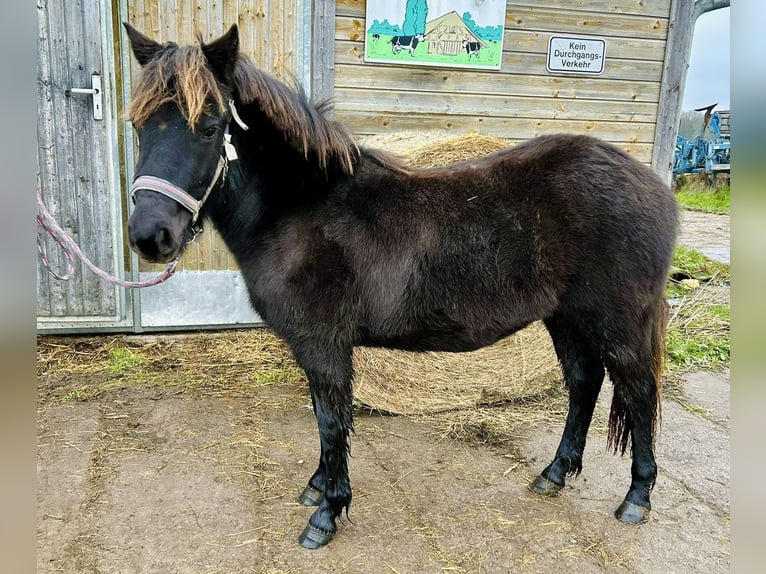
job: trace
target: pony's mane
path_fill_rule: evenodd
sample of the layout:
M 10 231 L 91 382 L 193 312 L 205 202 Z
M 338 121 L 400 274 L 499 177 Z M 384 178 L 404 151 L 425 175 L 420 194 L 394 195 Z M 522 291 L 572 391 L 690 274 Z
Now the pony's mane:
M 333 167 L 349 175 L 353 174 L 354 166 L 360 156 L 360 150 L 351 132 L 341 124 L 327 119 L 324 114 L 331 106 L 330 102 L 311 104 L 300 86 L 291 87 L 270 75 L 259 70 L 240 55 L 234 69 L 234 84 L 242 104 L 255 103 L 284 137 L 288 144 L 307 158 L 313 156 L 323 172 Z
M 290 147 L 317 162 L 321 171 L 336 170 L 351 176 L 362 153 L 351 132 L 344 126 L 324 117 L 331 103 L 311 104 L 300 87 L 292 87 L 255 67 L 241 54 L 235 63 L 232 81 L 234 90 L 241 104 L 255 104 L 282 135 Z M 162 104 L 173 102 L 193 129 L 212 104 L 218 106 L 223 113 L 226 107 L 224 93 L 208 63 L 202 48 L 202 38 L 198 35 L 196 44 L 181 46 L 171 42 L 167 44 L 143 67 L 127 111 L 130 120 L 139 128 Z M 373 153 L 373 159 L 396 170 L 406 171 L 403 163 L 383 153 Z

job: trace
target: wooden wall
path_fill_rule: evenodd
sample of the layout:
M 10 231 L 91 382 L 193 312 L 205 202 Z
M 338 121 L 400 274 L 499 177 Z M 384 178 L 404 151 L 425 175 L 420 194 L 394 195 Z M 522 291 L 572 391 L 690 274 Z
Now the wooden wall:
M 525 140 L 538 135 L 563 131 L 592 134 L 618 144 L 642 162 L 651 163 L 660 96 L 671 0 L 507 0 L 502 67 L 501 72 L 373 64 L 364 64 L 365 0 L 338 0 L 336 4 L 334 59 L 335 117 L 361 135 L 407 130 L 439 129 L 463 133 L 472 131 L 515 140 Z M 600 76 L 553 75 L 546 70 L 547 39 L 554 34 L 603 37 L 607 42 L 605 72 Z
M 301 10 L 305 0 L 128 0 L 128 20 L 142 32 L 159 41 L 194 42 L 197 29 L 201 32 L 205 42 L 221 36 L 234 22 L 238 24 L 241 50 L 249 56 L 258 67 L 281 77 L 299 76 L 298 46 L 300 27 Z M 178 270 L 221 270 L 237 268 L 235 260 L 228 251 L 219 235 L 208 224 L 203 234 L 189 247 L 179 263 Z M 165 267 L 140 261 L 140 271 L 159 270 Z M 131 76 L 136 78 L 139 68 L 132 58 Z

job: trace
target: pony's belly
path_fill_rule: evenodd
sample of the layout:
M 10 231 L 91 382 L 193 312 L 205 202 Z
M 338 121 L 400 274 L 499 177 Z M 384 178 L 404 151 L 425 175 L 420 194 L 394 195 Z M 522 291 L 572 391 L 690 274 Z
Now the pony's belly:
M 361 346 L 380 347 L 399 350 L 420 352 L 425 351 L 452 352 L 467 352 L 474 351 L 492 344 L 527 325 L 523 324 L 502 330 L 485 331 L 480 333 L 469 331 L 465 329 L 452 329 L 446 330 L 424 329 L 403 334 L 384 336 L 366 336 L 357 344 Z

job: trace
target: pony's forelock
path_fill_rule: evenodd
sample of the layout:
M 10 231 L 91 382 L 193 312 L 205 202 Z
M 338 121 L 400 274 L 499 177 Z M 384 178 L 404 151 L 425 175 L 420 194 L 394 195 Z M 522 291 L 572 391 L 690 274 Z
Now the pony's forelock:
M 142 69 L 138 82 L 133 91 L 133 97 L 126 113 L 130 119 L 138 128 L 163 104 L 171 102 L 176 105 L 192 129 L 203 115 L 210 112 L 211 103 L 219 108 L 220 113 L 225 111 L 225 101 L 221 88 L 208 64 L 202 46 L 200 37 L 197 45 L 179 46 L 172 43 L 166 45 Z

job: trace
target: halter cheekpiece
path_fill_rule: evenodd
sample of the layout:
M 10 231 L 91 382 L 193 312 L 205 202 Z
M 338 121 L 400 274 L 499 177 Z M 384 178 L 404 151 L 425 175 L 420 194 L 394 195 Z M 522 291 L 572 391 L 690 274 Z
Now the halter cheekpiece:
M 215 173 L 202 198 L 198 200 L 191 196 L 188 192 L 165 179 L 149 175 L 142 175 L 134 179 L 129 192 L 131 198 L 135 204 L 135 193 L 139 190 L 147 190 L 156 192 L 175 200 L 192 213 L 191 227 L 197 235 L 202 229 L 201 224 L 197 225 L 200 210 L 211 192 L 219 181 L 223 182 L 227 174 L 229 162 L 238 159 L 238 155 L 234 146 L 231 142 L 231 135 L 229 131 L 230 120 L 225 127 L 222 153 L 219 158 Z M 231 98 L 228 103 L 232 118 L 244 131 L 249 129 L 237 112 L 234 102 Z

